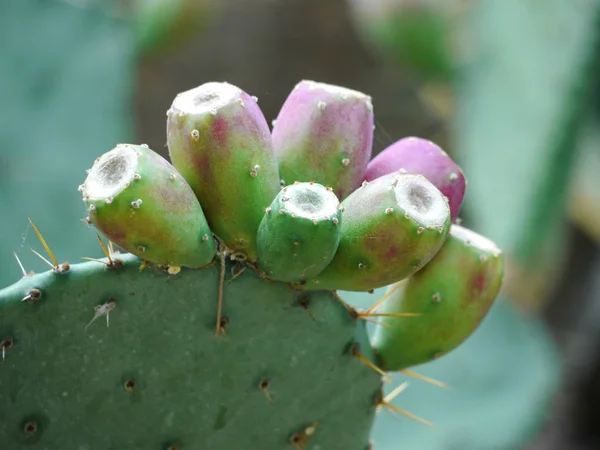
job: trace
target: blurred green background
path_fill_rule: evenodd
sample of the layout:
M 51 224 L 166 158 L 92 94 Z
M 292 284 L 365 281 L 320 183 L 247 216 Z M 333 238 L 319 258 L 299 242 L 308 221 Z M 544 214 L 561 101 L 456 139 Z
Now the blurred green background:
M 228 81 L 257 96 L 268 121 L 274 119 L 289 91 L 303 78 L 356 88 L 372 96 L 376 115 L 375 154 L 402 137 L 413 135 L 435 140 L 462 165 L 468 179 L 463 224 L 497 241 L 509 258 L 503 294 L 479 330 L 457 351 L 417 370 L 451 385 L 449 392 L 415 381 L 394 403 L 437 424 L 438 431 L 381 412 L 373 432 L 376 450 L 407 448 L 423 450 L 599 449 L 600 437 L 596 425 L 600 400 L 600 145 L 598 74 L 600 0 L 219 0 L 1 0 L 0 15 L 0 287 L 16 281 L 22 274 L 11 252 L 16 252 L 28 271 L 46 270 L 29 249 L 37 245 L 26 218 L 34 219 L 59 260 L 72 262 L 101 255 L 94 233 L 80 221 L 86 215 L 77 188 L 94 159 L 120 142 L 145 143 L 166 157 L 165 113 L 176 93 L 209 81 Z M 347 300 L 363 307 L 378 297 L 374 295 L 345 293 Z

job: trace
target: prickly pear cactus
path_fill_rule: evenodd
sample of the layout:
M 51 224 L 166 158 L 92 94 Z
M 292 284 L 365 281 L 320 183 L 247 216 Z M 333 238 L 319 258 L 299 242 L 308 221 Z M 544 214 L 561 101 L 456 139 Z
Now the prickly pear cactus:
M 22 268 L 23 279 L 0 292 L 0 444 L 9 449 L 289 449 L 328 449 L 365 450 L 373 447 L 369 434 L 377 410 L 384 409 L 433 425 L 390 402 L 406 385 L 383 397 L 382 386 L 391 371 L 419 377 L 406 369 L 452 351 L 478 327 L 492 305 L 502 282 L 503 254 L 491 241 L 455 223 L 465 189 L 463 172 L 439 147 L 418 137 L 400 141 L 370 162 L 373 117 L 371 99 L 363 93 L 321 83 L 301 82 L 291 94 L 278 116 L 273 136 L 255 98 L 228 83 L 207 83 L 177 96 L 168 112 L 167 135 L 172 164 L 144 145 L 121 144 L 96 159 L 80 189 L 88 214 L 84 221 L 96 229 L 104 257 L 73 264 L 58 261 L 34 223 L 30 222 L 48 257 L 36 252 L 52 269 L 36 275 Z M 336 290 L 368 291 L 389 285 L 388 293 L 362 312 L 344 303 Z M 370 343 L 365 322 L 375 322 L 380 328 Z

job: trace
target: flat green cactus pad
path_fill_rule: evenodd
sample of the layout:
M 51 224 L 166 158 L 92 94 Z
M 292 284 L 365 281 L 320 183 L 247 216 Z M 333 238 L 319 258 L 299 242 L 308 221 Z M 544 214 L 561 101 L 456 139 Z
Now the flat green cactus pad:
M 373 360 L 364 321 L 353 319 L 342 304 L 329 292 L 298 293 L 285 284 L 261 279 L 250 267 L 238 273 L 234 264 L 226 267 L 221 334 L 215 336 L 219 275 L 219 264 L 200 270 L 183 269 L 172 275 L 156 268 L 139 269 L 141 261 L 130 254 L 117 256 L 123 261 L 122 267 L 110 268 L 96 261 L 73 265 L 67 273 L 48 272 L 27 277 L 0 292 L 0 438 L 1 448 L 20 449 L 260 449 L 325 449 L 366 450 L 381 388 L 381 377 L 352 355 L 358 343 L 361 354 Z

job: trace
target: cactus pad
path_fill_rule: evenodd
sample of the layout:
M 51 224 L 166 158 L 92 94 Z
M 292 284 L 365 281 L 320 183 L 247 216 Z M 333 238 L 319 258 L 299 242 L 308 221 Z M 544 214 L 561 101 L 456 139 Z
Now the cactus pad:
M 225 286 L 222 336 L 213 334 L 219 273 L 218 264 L 198 271 L 186 269 L 172 276 L 153 268 L 138 271 L 141 261 L 131 255 L 117 256 L 123 260 L 123 267 L 108 269 L 95 261 L 71 266 L 69 273 L 57 274 L 52 271 L 25 278 L 0 293 L 0 342 L 11 342 L 0 362 L 0 442 L 10 448 L 165 449 L 174 443 L 185 448 L 236 449 L 295 449 L 289 439 L 313 423 L 319 424 L 309 442 L 311 447 L 366 450 L 381 382 L 379 376 L 348 353 L 352 344 L 358 343 L 363 354 L 372 358 L 363 322 L 357 323 L 330 293 L 295 294 L 286 285 L 262 280 L 249 268 Z M 40 297 L 20 301 L 35 289 Z M 37 429 L 28 431 L 27 424 Z

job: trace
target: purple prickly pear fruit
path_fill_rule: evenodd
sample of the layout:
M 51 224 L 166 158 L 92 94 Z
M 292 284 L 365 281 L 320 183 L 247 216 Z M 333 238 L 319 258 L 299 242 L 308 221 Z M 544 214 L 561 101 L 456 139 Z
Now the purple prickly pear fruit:
M 341 203 L 343 207 L 340 242 L 336 253 L 328 268 L 306 283 L 305 288 L 356 291 L 365 291 L 388 285 L 407 277 L 427 264 L 438 251 L 446 238 L 450 227 L 450 214 L 447 200 L 435 186 L 420 175 L 395 173 L 383 176 L 370 183 L 366 182 Z
M 453 222 L 458 218 L 466 189 L 466 179 L 461 169 L 450 157 L 445 151 L 431 141 L 416 137 L 406 137 L 389 146 L 380 153 L 368 164 L 365 179 L 370 181 L 392 172 L 403 170 L 409 173 L 417 173 L 423 175 L 447 197 L 449 201 L 451 216 Z
M 85 181 L 79 189 L 88 208 L 88 220 L 110 240 L 126 250 L 152 263 L 183 266 L 198 268 L 208 265 L 215 256 L 215 242 L 200 205 L 192 190 L 185 180 L 169 162 L 146 146 L 121 144 L 99 157 L 91 168 Z
M 274 124 L 272 133 L 274 148 L 278 158 L 280 175 L 286 184 L 313 181 L 333 188 L 337 197 L 342 200 L 358 187 L 363 180 L 368 162 L 371 156 L 374 123 L 373 108 L 370 96 L 357 91 L 337 86 L 305 80 L 297 84 L 284 103 Z
M 180 94 L 176 97 L 167 113 L 167 139 L 171 160 L 193 189 L 201 204 L 213 232 L 233 251 L 243 253 L 252 261 L 256 260 L 257 254 L 256 241 L 258 228 L 264 214 L 264 210 L 272 201 L 280 189 L 280 185 L 277 162 L 273 152 L 269 127 L 257 101 L 239 88 L 228 83 L 210 82 Z
M 390 316 L 383 317 L 384 326 L 378 328 L 373 340 L 383 367 L 387 370 L 394 371 L 430 361 L 448 353 L 465 341 L 478 327 L 489 311 L 500 289 L 503 276 L 503 254 L 493 242 L 474 232 L 457 225 L 452 225 L 449 236 L 438 253 L 424 268 L 407 279 L 388 288 L 389 297 L 383 303 L 379 312 L 386 314 L 416 313 L 420 316 L 403 319 Z

